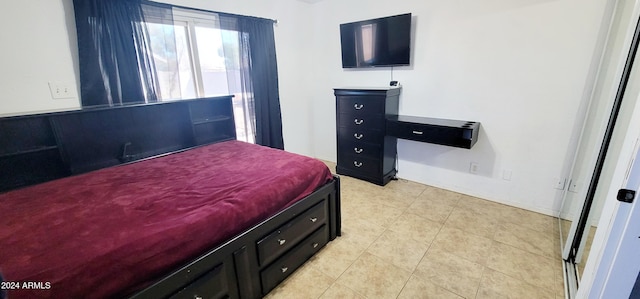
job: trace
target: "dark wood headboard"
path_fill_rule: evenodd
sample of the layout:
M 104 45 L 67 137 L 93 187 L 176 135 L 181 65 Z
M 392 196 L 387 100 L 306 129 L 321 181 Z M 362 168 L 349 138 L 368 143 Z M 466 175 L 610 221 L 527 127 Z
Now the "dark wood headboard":
M 190 100 L 94 108 L 71 111 L 0 118 L 0 192 L 6 191 L 55 179 L 99 169 L 211 143 L 236 139 L 232 101 L 233 95 Z

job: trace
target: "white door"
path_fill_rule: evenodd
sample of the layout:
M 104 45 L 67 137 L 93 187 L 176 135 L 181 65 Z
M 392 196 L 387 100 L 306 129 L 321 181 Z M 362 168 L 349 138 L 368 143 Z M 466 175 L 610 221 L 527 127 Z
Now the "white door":
M 620 203 L 615 218 L 610 236 L 607 242 L 607 249 L 611 262 L 608 273 L 601 270 L 597 271 L 606 275 L 601 276 L 603 281 L 601 292 L 592 292 L 589 297 L 592 298 L 629 298 L 634 285 L 640 271 L 640 204 L 638 204 L 640 195 L 640 151 L 636 150 L 635 161 L 630 169 L 628 179 L 623 189 L 636 190 L 636 197 L 632 203 Z

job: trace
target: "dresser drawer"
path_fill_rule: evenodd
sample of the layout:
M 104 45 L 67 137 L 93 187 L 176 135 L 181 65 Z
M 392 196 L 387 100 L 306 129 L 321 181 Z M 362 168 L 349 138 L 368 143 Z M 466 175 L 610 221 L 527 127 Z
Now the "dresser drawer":
M 328 235 L 327 225 L 324 225 L 316 231 L 302 242 L 296 246 L 289 252 L 273 263 L 272 265 L 261 271 L 260 276 L 263 290 L 263 294 L 266 294 L 304 263 L 307 260 L 324 246 L 328 242 L 329 234 Z
M 383 114 L 367 115 L 355 115 L 342 113 L 338 113 L 338 127 L 348 127 L 356 129 L 359 128 L 365 128 L 373 130 L 379 130 L 383 131 L 385 127 L 386 120 Z
M 338 110 L 341 113 L 348 113 L 352 112 L 360 114 L 385 114 L 385 97 L 374 97 L 352 96 L 340 96 L 337 103 L 338 105 Z
M 374 158 L 379 158 L 382 151 L 381 146 L 359 141 L 346 141 L 338 140 L 338 150 L 340 153 L 349 154 L 356 156 L 360 156 Z
M 279 228 L 272 233 L 266 236 L 257 242 L 258 253 L 260 265 L 265 265 L 276 259 L 283 253 L 297 244 L 297 243 L 326 222 L 327 212 L 328 207 L 325 199 Z
M 394 137 L 422 142 L 432 143 L 469 149 L 476 143 L 480 126 L 479 122 L 467 121 L 462 121 L 419 117 L 403 116 L 396 116 L 387 118 L 386 130 L 387 134 Z
M 344 153 L 340 152 L 338 155 L 338 161 L 337 165 L 342 168 L 346 169 L 350 171 L 365 175 L 371 177 L 375 177 L 381 173 L 381 160 L 378 158 L 373 158 L 354 155 L 356 154 Z
M 344 141 L 365 142 L 375 144 L 382 144 L 384 141 L 384 134 L 382 131 L 365 129 L 366 128 L 354 128 L 348 127 L 346 128 L 338 128 L 338 144 Z
M 385 115 L 384 114 L 374 113 L 369 113 L 362 111 L 339 111 L 339 119 L 348 118 L 350 118 L 352 122 L 353 120 L 354 119 L 373 118 L 377 120 L 380 119 L 384 119 Z

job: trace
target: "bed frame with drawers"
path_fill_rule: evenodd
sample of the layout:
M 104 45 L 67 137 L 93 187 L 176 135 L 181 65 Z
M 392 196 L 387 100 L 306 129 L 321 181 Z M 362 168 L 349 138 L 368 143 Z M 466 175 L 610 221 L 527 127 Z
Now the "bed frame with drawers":
M 340 186 L 338 176 L 334 180 L 300 201 L 200 257 L 148 288 L 130 297 L 133 298 L 260 298 L 268 293 L 331 240 L 340 235 L 341 228 L 340 213 Z
M 108 107 L 0 118 L 0 192 L 6 191 L 94 170 L 184 150 L 201 145 L 236 139 L 232 106 L 232 95 L 195 100 Z M 332 180 L 303 199 L 184 265 L 130 298 L 259 298 L 265 295 L 329 242 L 341 234 L 340 203 L 340 180 L 335 175 Z

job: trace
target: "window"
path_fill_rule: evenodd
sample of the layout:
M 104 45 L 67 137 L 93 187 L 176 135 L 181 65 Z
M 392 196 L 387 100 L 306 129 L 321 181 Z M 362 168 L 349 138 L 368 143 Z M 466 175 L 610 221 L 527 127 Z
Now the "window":
M 360 35 L 361 33 L 361 43 L 358 45 L 362 45 L 362 61 L 371 62 L 375 55 L 376 34 L 376 30 L 377 24 L 367 24 L 361 26 Z
M 146 18 L 152 57 L 157 72 L 158 100 L 165 101 L 234 94 L 233 104 L 236 126 L 237 140 L 255 143 L 253 120 L 248 105 L 251 95 L 242 93 L 240 61 L 239 31 L 233 29 L 233 24 L 221 24 L 220 18 L 216 14 L 208 13 L 203 13 L 173 9 L 173 21 L 150 18 Z

